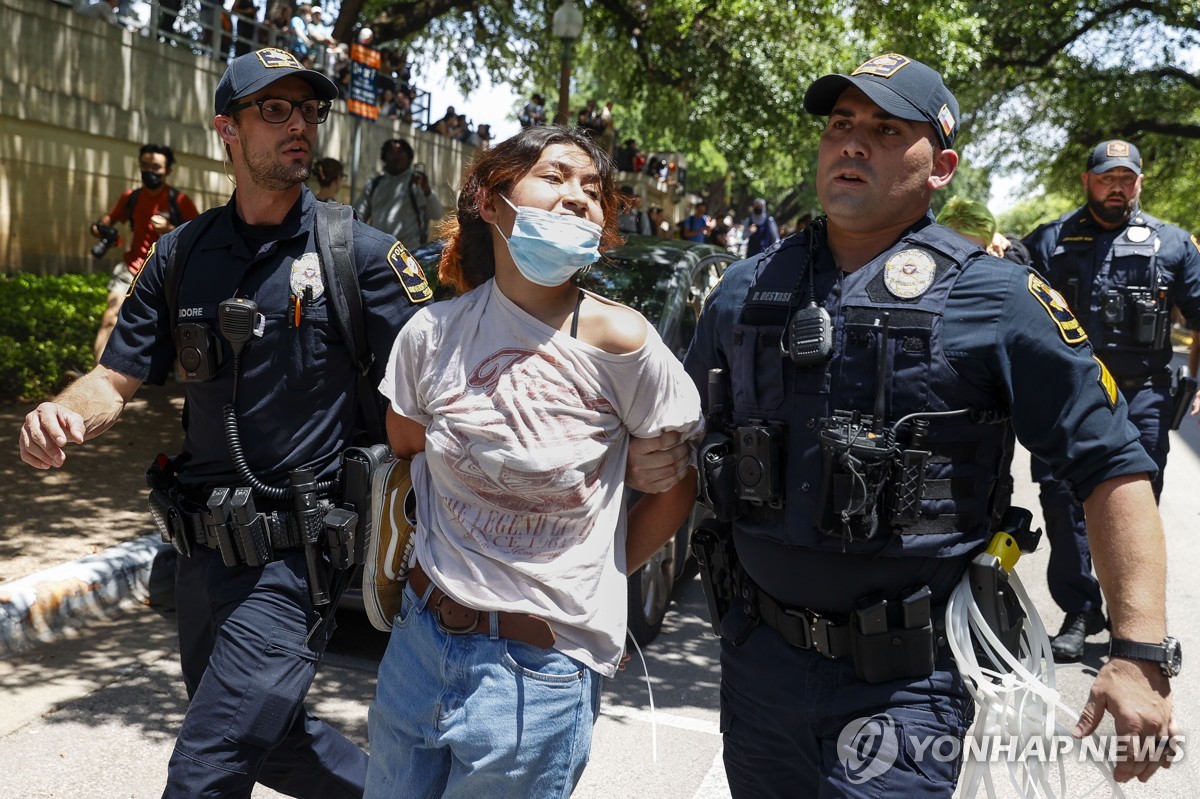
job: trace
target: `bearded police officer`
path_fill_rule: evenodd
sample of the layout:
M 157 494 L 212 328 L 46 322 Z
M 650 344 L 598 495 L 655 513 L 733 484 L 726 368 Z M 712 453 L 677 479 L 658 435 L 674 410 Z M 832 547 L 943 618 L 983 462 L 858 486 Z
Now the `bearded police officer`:
M 143 382 L 161 385 L 177 354 L 186 397 L 186 432 L 182 454 L 171 460 L 162 455 L 153 470 L 159 513 L 173 521 L 167 530 L 179 552 L 176 578 L 181 665 L 190 702 L 169 765 L 165 797 L 249 797 L 255 781 L 298 797 L 362 797 L 367 756 L 358 746 L 305 710 L 304 699 L 332 631 L 331 612 L 340 586 L 323 547 L 309 543 L 309 510 L 299 508 L 298 497 L 314 508 L 339 501 L 339 457 L 350 441 L 359 405 L 355 349 L 335 325 L 332 296 L 342 289 L 325 281 L 319 255 L 318 203 L 303 183 L 309 177 L 319 124 L 325 121 L 338 89 L 324 74 L 304 68 L 285 50 L 265 49 L 233 59 L 216 89 L 214 126 L 231 164 L 238 188 L 229 203 L 160 238 L 141 269 L 99 366 L 55 399 L 30 413 L 20 434 L 21 458 L 39 469 L 62 466 L 66 443 L 81 443 L 108 429 Z M 401 326 L 431 294 L 418 265 L 391 236 L 356 222 L 349 228 L 366 342 L 377 363 L 384 363 Z
M 951 796 L 960 762 L 920 756 L 913 743 L 927 735 L 964 736 L 974 709 L 940 631 L 945 602 L 973 556 L 985 547 L 1009 505 L 1012 431 L 1076 490 L 1087 506 L 1099 574 L 1113 602 L 1116 635 L 1155 646 L 1165 638 L 1164 541 L 1149 482 L 1156 466 L 1140 446 L 1122 397 L 1057 294 L 1028 269 L 987 255 L 977 246 L 932 221 L 931 194 L 950 183 L 959 159 L 952 146 L 961 119 L 957 103 L 935 70 L 900 54 L 872 58 L 849 75 L 825 75 L 807 88 L 805 109 L 828 118 L 818 149 L 817 188 L 826 216 L 766 253 L 732 266 L 707 300 L 686 366 L 705 394 L 713 429 L 703 451 L 706 497 L 731 524 L 732 545 L 716 556 L 730 568 L 706 573 L 708 583 L 731 583 L 711 592 L 722 638 L 722 723 L 725 765 L 733 797 L 856 796 Z M 1175 731 L 1168 678 L 1156 662 L 1115 658 L 1101 669 L 1079 727 L 1089 733 L 1109 711 L 1119 733 L 1156 736 Z M 891 767 L 864 777 L 839 764 L 839 744 L 868 717 L 883 718 L 875 745 L 896 755 Z M 1117 779 L 1148 778 L 1160 764 L 1148 760 L 1120 764 Z
M 1172 385 L 1170 324 L 1172 308 L 1178 308 L 1191 328 L 1200 328 L 1200 247 L 1187 233 L 1142 211 L 1138 203 L 1144 179 L 1140 151 L 1131 142 L 1112 140 L 1098 144 L 1089 156 L 1082 178 L 1088 204 L 1036 229 L 1025 240 L 1036 268 L 1062 296 L 1083 325 L 1096 354 L 1114 377 L 1140 435 L 1141 444 L 1159 468 L 1151 483 L 1156 500 L 1161 492 L 1169 447 L 1169 429 L 1176 427 L 1196 393 L 1186 378 Z M 1051 547 L 1047 578 L 1052 597 L 1066 614 L 1059 633 L 1051 642 L 1056 661 L 1078 662 L 1083 656 L 1086 637 L 1100 632 L 1106 627 L 1100 585 L 1093 573 L 1083 506 L 1069 484 L 1054 477 L 1045 462 L 1034 461 L 1033 476 L 1040 484 L 1040 497 Z

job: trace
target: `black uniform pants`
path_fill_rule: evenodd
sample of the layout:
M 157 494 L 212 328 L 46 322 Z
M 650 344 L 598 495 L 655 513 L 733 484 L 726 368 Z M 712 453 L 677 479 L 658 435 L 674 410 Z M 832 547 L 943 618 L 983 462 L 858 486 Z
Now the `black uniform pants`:
M 303 551 L 299 551 L 261 567 L 226 567 L 217 552 L 198 547 L 192 557 L 178 557 L 176 579 L 181 665 L 190 702 L 171 757 L 165 797 L 184 799 L 249 797 L 256 781 L 288 796 L 339 799 L 358 799 L 363 793 L 368 755 L 339 732 L 309 714 L 303 704 L 333 625 L 323 625 L 309 638 L 316 619 L 309 599 Z

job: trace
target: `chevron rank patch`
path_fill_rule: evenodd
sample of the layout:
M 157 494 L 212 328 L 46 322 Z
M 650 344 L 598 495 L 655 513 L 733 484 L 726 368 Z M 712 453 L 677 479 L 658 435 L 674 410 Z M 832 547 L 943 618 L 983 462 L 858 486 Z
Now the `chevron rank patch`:
M 388 252 L 387 259 L 403 286 L 411 301 L 415 303 L 422 303 L 432 299 L 432 293 L 419 262 L 397 241 Z
M 1103 391 L 1109 406 L 1110 410 L 1115 410 L 1118 399 L 1118 387 L 1115 379 L 1103 363 L 1094 355 L 1092 356 L 1098 365 L 1100 370 L 1098 382 Z
M 1030 273 L 1028 280 L 1028 288 L 1031 294 L 1041 303 L 1057 326 L 1064 341 L 1071 345 L 1079 344 L 1087 340 L 1087 336 L 1082 326 L 1074 316 L 1064 298 L 1035 273 Z

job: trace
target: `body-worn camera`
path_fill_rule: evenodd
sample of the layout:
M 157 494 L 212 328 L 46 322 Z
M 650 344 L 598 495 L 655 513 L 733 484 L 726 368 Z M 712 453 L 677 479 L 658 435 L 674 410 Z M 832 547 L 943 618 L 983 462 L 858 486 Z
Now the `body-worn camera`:
M 1123 322 L 1125 317 L 1125 298 L 1122 293 L 1115 291 L 1109 291 L 1104 295 L 1101 308 L 1103 321 L 1106 325 L 1115 326 Z
M 1140 344 L 1156 344 L 1158 337 L 1158 323 L 1159 317 L 1158 306 L 1152 293 L 1148 291 L 1133 292 L 1130 297 L 1133 315 L 1134 340 Z
M 216 376 L 220 361 L 221 348 L 211 327 L 202 323 L 181 323 L 176 326 L 175 338 L 177 369 L 180 380 L 184 382 L 201 382 L 209 380 Z
M 775 423 L 763 423 L 736 427 L 735 436 L 737 457 L 736 468 L 737 495 L 739 499 L 755 504 L 782 507 L 782 484 L 783 468 L 782 459 L 784 435 L 782 425 Z
M 108 250 L 119 243 L 120 239 L 119 232 L 114 226 L 104 225 L 97 223 L 96 226 L 101 240 L 91 248 L 91 252 L 92 256 L 98 259 L 104 257 Z

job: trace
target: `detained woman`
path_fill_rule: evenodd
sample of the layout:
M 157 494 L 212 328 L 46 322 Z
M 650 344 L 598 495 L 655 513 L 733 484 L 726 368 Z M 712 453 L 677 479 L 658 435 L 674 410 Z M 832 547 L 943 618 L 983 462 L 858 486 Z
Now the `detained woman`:
M 559 127 L 533 127 L 479 155 L 464 180 L 456 215 L 447 225 L 439 279 L 464 293 L 415 314 L 396 341 L 380 391 L 390 400 L 387 434 L 397 456 L 410 460 L 418 506 L 414 561 L 379 674 L 377 696 L 369 715 L 371 756 L 367 797 L 568 798 L 587 764 L 603 677 L 613 677 L 623 654 L 626 631 L 626 577 L 676 532 L 695 502 L 695 471 L 667 492 L 646 495 L 626 512 L 624 482 L 629 438 L 679 430 L 693 443 L 702 431 L 699 396 L 680 364 L 641 314 L 576 287 L 571 277 L 598 259 L 602 247 L 616 242 L 617 198 L 609 160 L 586 135 Z

